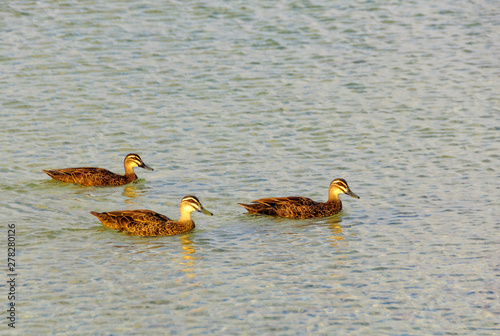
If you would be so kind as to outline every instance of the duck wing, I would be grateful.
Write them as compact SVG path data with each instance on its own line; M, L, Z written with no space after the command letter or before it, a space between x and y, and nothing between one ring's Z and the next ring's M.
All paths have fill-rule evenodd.
M75 183L84 185L89 186L97 186L110 184L109 183L110 180L124 179L124 177L120 175L114 173L108 170L103 168L89 167L80 167L78 168L69 168L53 170L42 170L47 174L54 179L65 182Z
M254 200L252 204L239 204L247 209L251 213L256 213L291 218L309 218L305 215L310 212L311 207L315 207L318 203L306 197L289 196L291 197L277 197L265 198Z
M122 231L127 231L132 232L145 229L146 227L153 226L157 227L165 224L172 220L168 217L150 210L126 210L124 211L116 211L99 213L95 212L91 212L91 214L97 217L105 226Z

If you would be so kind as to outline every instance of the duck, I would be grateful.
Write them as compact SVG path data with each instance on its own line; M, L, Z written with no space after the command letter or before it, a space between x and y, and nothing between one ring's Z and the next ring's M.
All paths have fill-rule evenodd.
M334 215L338 213L342 210L342 203L339 198L339 194L343 193L357 199L361 198L351 191L346 181L341 178L336 178L331 183L329 187L328 198L327 202L316 202L309 198L296 196L284 197L278 197L264 198L251 201L252 204L237 203L241 206L248 210L248 213L255 214L261 214L289 218L296 218L301 219L326 217Z
M142 236L170 236L188 232L195 228L195 224L191 217L192 211L197 211L210 216L214 215L210 211L206 210L196 196L189 195L182 198L180 205L180 211L181 215L178 221L173 220L166 216L150 210L131 210L104 212L89 212L99 219L103 225L112 229L116 229L121 232L125 231L133 235Z
M130 183L136 180L137 176L134 172L134 168L138 167L153 171L154 169L146 165L142 160L138 154L130 153L125 157L124 162L125 174L123 175L117 174L103 168L89 167L69 168L52 170L41 170L53 179L65 182L73 183L88 186L118 186Z

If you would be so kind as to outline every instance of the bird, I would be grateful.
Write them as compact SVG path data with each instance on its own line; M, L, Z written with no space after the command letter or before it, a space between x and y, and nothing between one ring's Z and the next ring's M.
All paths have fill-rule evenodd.
M196 196L189 195L182 198L180 205L180 209L181 215L178 221L173 220L164 215L155 212L150 210L131 210L104 212L89 212L101 221L103 225L113 229L116 229L122 232L126 231L133 235L144 236L168 236L175 235L191 231L195 228L195 224L191 217L191 212L196 211L212 216L213 214L204 208Z
M316 202L309 198L293 196L287 197L275 197L253 200L251 204L237 203L249 211L249 213L256 214L262 214L281 217L292 218L298 218L302 219L326 217L334 215L338 213L342 210L342 203L339 198L339 194L344 193L354 198L360 198L356 194L351 191L346 181L340 177L331 182L329 189L327 202Z
M41 170L56 180L84 185L85 186L118 186L130 183L136 180L137 176L134 172L134 167L139 167L153 171L154 169L146 165L142 160L139 155L131 153L125 157L124 161L125 175L120 175L103 168L88 167L70 168L51 170Z

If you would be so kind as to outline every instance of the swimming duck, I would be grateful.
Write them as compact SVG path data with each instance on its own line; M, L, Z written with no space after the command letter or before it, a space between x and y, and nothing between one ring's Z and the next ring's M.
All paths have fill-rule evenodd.
M331 216L338 213L342 210L342 203L339 198L339 194L344 193L354 198L360 198L356 194L352 192L344 179L338 178L331 182L329 189L328 198L328 202L316 202L308 198L295 196L287 197L267 198L252 200L253 204L247 204L237 203L247 209L249 213L258 214L263 214L282 217L293 218L315 218Z
M124 161L125 175L120 175L112 172L106 169L91 167L69 168L53 170L41 170L56 180L84 185L87 186L117 186L127 184L137 179L137 176L134 172L134 167L139 167L153 171L154 169L146 165L142 160L139 155L131 153L125 157Z
M91 211L91 214L95 216L106 226L110 228L119 230L121 232L126 231L134 235L143 236L175 235L193 230L195 228L195 224L191 217L192 211L198 211L210 216L214 215L203 207L197 197L193 196L185 196L181 201L180 208L181 216L178 221L173 220L161 214L148 210L132 210L105 212L100 213Z

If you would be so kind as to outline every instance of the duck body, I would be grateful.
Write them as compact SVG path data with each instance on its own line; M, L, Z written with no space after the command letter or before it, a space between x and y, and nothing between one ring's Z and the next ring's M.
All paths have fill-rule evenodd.
M145 236L174 235L191 231L195 228L195 224L193 220L185 221L180 223L173 220L166 216L150 210L128 210L123 211L115 211L99 213L95 212L90 213L95 216L101 221L103 225L112 229L116 229L121 232L126 231L134 235Z
M84 185L85 186L117 186L130 183L137 179L137 175L134 173L126 175L120 175L103 168L89 167L81 167L77 168L69 168L53 170L42 170L48 175L54 179L60 181Z
M350 190L345 180L341 179L334 179L330 185L329 190L329 197L327 202L316 202L309 198L293 196L287 197L275 197L253 200L251 204L247 204L237 203L247 209L248 213L256 214L260 214L290 218L296 218L301 219L327 217L339 213L342 209L342 203L338 196L341 192L355 198L360 198Z
M317 202L305 197L289 196L291 197L262 198L264 199L252 200L253 204L239 204L247 209L249 213L262 214L281 217L305 219L309 218L326 217L334 215L341 211L342 207L341 200L323 203L321 202Z
M149 170L154 170L145 164L139 156L139 155L131 153L125 157L124 161L125 175L116 174L104 168L88 167L68 168L52 170L42 170L53 179L65 182L80 184L86 186L118 186L130 183L136 180L137 176L134 172L133 167L140 167Z
M103 225L112 229L116 229L121 232L126 231L133 235L144 236L167 236L179 234L191 231L195 228L195 224L191 217L191 212L198 211L208 215L213 215L209 211L204 208L195 196L185 196L181 202L181 218L177 221L173 220L166 216L150 210L131 210L104 212L101 213L92 211L90 213L98 218Z

